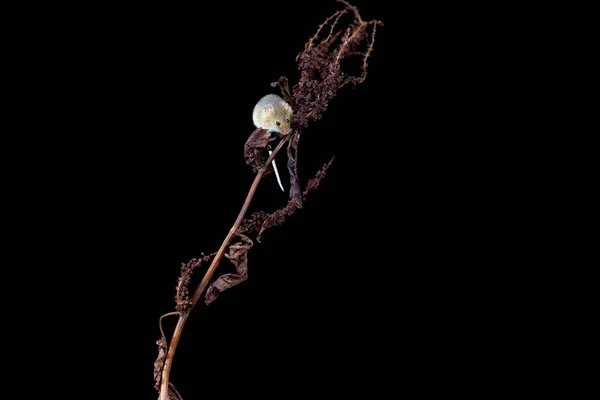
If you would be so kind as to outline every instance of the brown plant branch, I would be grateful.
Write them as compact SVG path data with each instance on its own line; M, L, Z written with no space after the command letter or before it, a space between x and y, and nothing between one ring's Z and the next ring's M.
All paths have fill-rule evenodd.
M176 311L177 312L172 312L162 315L159 319L159 328L161 333L161 337L166 339L162 326L162 319L165 317L175 315L179 315L180 313Z
M312 191L318 188L327 171L335 159L335 157L332 157L329 162L324 165L321 170L318 171L314 178L313 178L307 183L305 191L303 193L303 200L306 200L307 195Z
M169 400L169 376L175 352L184 326L189 314L206 288L226 250L232 238L235 234L246 213L265 171L277 154L292 135L286 135L279 143L265 163L262 168L259 169L251 186L245 201L240 211L236 220L213 259L201 282L194 293L186 313L180 314L179 319L175 328L162 371L160 395L160 400Z
M175 315L179 315L179 312L171 312L161 316L159 319L159 328L161 333L161 337L156 343L159 348L159 354L154 364L154 370L155 388L159 390L160 386L161 376L164 365L166 355L167 343L166 337L163 330L162 323L163 318L168 316Z
M362 24L363 22L358 9L356 6L351 5L348 1L344 0L337 0L338 2L342 3L347 7L345 8L349 9L354 12L355 19L356 19Z
M169 395L173 395L175 398L170 400L183 400L182 396L179 393L176 389L174 385L170 383L169 385L170 391Z
M363 59L362 74L359 83L361 83L366 79L368 66L367 61L373 49L374 44L375 40L376 30L378 24L383 24L379 21L373 21L375 22L371 22L368 24L373 24L373 29L371 35L371 42L370 42L366 52L365 53Z
M325 42L329 42L331 38L334 31L334 29L338 22L341 16L345 14L347 10L346 9L339 11L339 14L336 19L331 26L329 35L327 37L325 40Z
M328 40L331 35L331 33L333 30L335 25L341 16L342 15L346 13L346 12L345 8L344 10L340 10L335 13L329 17L321 24L320 25L315 34L309 39L308 46L309 48L312 47L313 43L318 37L320 33L320 32L333 18L337 17L333 24L332 24L330 33L327 40Z

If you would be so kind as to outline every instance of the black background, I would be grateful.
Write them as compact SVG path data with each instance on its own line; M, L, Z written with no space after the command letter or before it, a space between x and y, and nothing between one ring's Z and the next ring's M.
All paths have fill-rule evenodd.
M221 295L210 307L200 304L191 312L175 357L171 379L185 399L250 394L288 398L297 395L354 393L376 399L382 389L402 391L407 382L426 391L454 385L459 391L472 382L445 378L453 370L469 371L501 353L503 344L489 339L492 335L511 336L511 328L501 324L511 297L501 286L510 272L506 258L526 244L509 234L515 205L525 200L515 186L532 184L526 178L511 180L528 144L522 137L540 111L540 100L551 91L544 83L548 60L549 26L556 11L552 4L458 6L444 2L421 2L413 7L388 1L355 1L365 19L380 19L385 24L378 31L366 81L356 88L342 88L321 120L306 128L299 146L299 173L303 185L330 157L337 157L322 185L284 226L270 230L249 254L249 280ZM136 7L75 10L76 17L53 27L59 38L39 38L47 52L38 57L47 68L39 79L40 102L52 103L44 122L56 133L38 141L39 148L53 147L48 163L36 173L45 200L38 208L38 239L58 241L45 254L55 263L74 266L48 272L48 276L70 282L59 294L60 307L71 311L55 317L86 367L85 378L73 379L87 390L112 390L116 381L121 387L113 398L155 398L153 375L159 316L174 310L174 294L181 263L218 249L238 214L254 176L243 160L243 144L254 128L250 114L258 98L278 91L269 84L286 75L293 86L299 77L294 58L324 19L341 7L334 1L219 3L190 6L155 4ZM270 174L261 183L250 210L274 211L288 201ZM285 154L277 158L286 188ZM56 314L56 307L41 305L39 312ZM173 330L174 318L164 323L167 333ZM217 272L230 272L226 264Z

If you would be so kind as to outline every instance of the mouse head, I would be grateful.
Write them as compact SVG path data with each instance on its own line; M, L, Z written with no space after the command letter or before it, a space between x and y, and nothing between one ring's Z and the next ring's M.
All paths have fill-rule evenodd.
M291 130L292 110L291 106L286 102L281 99L280 101L265 105L263 111L264 115L264 119L269 130L279 132L284 135L289 134Z

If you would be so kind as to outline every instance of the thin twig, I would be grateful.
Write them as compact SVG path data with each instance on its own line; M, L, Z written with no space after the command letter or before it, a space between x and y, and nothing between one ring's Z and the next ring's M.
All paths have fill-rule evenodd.
M162 337L166 339L162 326L162 319L167 316L175 315L179 315L180 313L176 311L177 312L172 312L162 315L159 320L159 326Z
M314 41L319 35L321 30L327 25L330 20L337 16L339 17L337 18L335 22L338 20L340 15L346 12L346 10L340 10L335 13L331 16L326 19L319 27L316 33L309 40L308 47L311 48ZM333 25L332 28L333 30Z
M176 389L174 385L170 383L169 385L170 387L170 389L177 397L178 398L173 400L183 400L182 396L180 394Z
M368 41L368 36L367 38L368 48L363 58L362 74L359 83L361 83L366 79L367 71L367 60L372 52L375 40L376 30L378 24L383 24L379 21L372 21L368 23L373 24L373 28L371 34L371 40L369 44Z
M350 37L350 29L349 27L344 38L344 41L340 49L336 58L336 63L339 63L339 60L344 50L346 50L346 47L351 43L353 39L358 33L361 29L365 28L368 24L369 23L361 23L352 34Z
M258 171L244 203L237 218L214 258L192 298L190 307L187 313L180 315L174 331L162 372L160 398L160 400L169 400L168 394L170 370L176 349L185 323L191 311L199 299L206 288L227 248L232 238L236 232L248 209L259 183L261 180L265 171L277 154L292 135L291 134L284 137L280 142L262 167Z
M346 9L337 12L339 13L336 19L331 26L330 32L326 39L324 41L325 43L329 42L330 39L334 29L337 23L341 16L345 14L347 10L344 10Z
M347 8L352 10L353 11L355 15L355 19L356 19L362 24L363 22L358 9L356 6L351 5L348 1L344 0L336 0L339 2L344 4Z

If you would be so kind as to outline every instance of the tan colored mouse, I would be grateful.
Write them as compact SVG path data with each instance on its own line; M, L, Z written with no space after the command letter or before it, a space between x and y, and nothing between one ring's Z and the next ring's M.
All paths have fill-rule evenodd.
M274 94L268 94L260 99L253 109L253 119L254 125L258 128L266 129L272 132L277 132L286 135L290 133L291 129L290 125L293 114L292 107L279 96Z
M268 94L260 99L253 109L253 119L254 125L258 128L266 129L270 132L276 132L285 135L289 134L291 130L291 121L293 114L292 108L284 99L277 95L273 94ZM272 164L277 180L282 191L284 191L274 158L273 158ZM272 151L268 148L270 156Z

